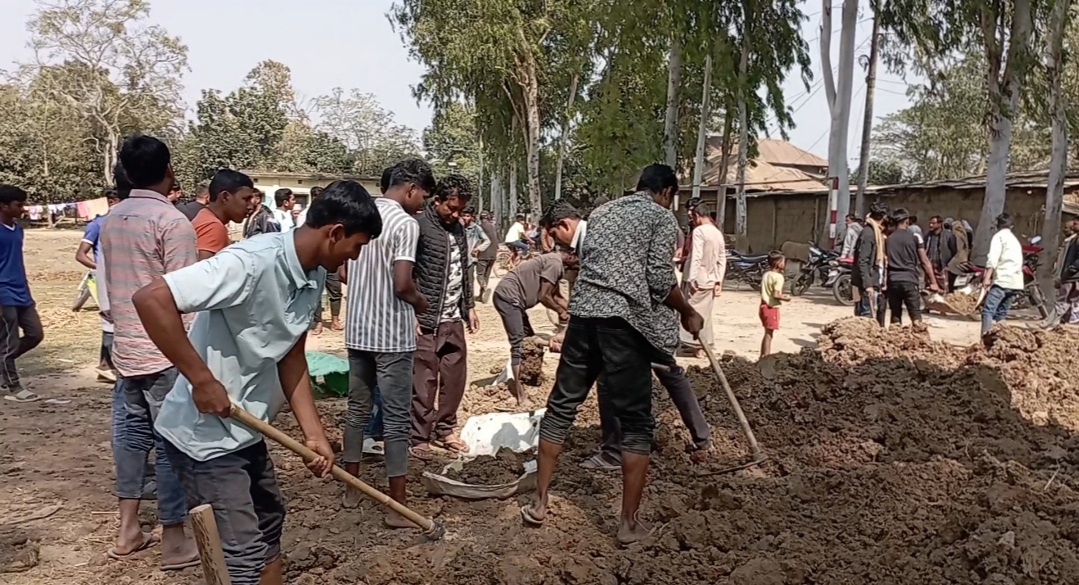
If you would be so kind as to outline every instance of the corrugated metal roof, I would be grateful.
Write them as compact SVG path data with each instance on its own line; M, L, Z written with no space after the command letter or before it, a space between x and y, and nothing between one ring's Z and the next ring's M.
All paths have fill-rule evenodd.
M745 182L747 191L800 191L821 189L824 184L824 178L804 171L792 166L826 166L828 162L787 142L769 139L760 139L758 143L759 156L748 161ZM716 136L709 137L706 161L706 167L702 175L702 188L714 188L719 185L721 177L725 176L724 184L732 188L737 184L737 148L732 149L725 174L719 168L721 157L721 139Z

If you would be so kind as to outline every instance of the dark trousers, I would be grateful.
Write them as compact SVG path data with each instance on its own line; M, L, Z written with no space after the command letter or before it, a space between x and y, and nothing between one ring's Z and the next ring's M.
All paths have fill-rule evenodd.
M889 310L891 311L890 322L896 324L902 324L902 311L905 306L912 322L919 322L921 318L921 303L920 288L917 283L909 282L894 282L889 284L886 292Z
M409 442L413 363L413 352L378 353L349 349L349 395L341 461L347 463L357 463L361 462L364 436L371 434L374 408L379 407L380 426L384 426L385 456L387 477L399 477L407 474L407 455Z
M467 377L467 345L463 320L440 323L435 331L424 330L417 337L417 347L414 357L412 407L412 424L411 443L415 445L445 438L454 432L457 424L457 411L463 398ZM384 399L386 390L382 388Z
M111 349L113 344L114 337L114 333L103 331L102 334L102 339L99 357L101 365L105 365L110 369L115 369L112 359Z
M475 264L476 270L475 269L476 275L481 291L486 291L488 287L489 281L496 259L494 258L478 258Z
M341 282L336 272L329 272L326 277L324 287L329 299L330 309L332 317L338 317L340 314L342 294ZM319 301L315 314L314 322L321 322L323 313L323 305L321 301L321 293Z
M515 366L520 364L522 360L522 343L525 338L535 335L526 311L501 297L497 290L493 296L493 304L501 319L509 341L511 350L511 363Z
M678 412L683 423L689 431L695 448L700 449L707 448L710 443L710 429L695 393L683 369L678 365L672 356L656 351L651 358L652 362L664 364L671 368L667 371L653 370L656 376L667 391ZM608 461L617 462L621 461L622 441L621 427L609 399L603 399L614 394L615 390L599 390L600 401L599 408L602 436L601 452ZM607 384L605 377L601 375L597 382L600 387Z
M44 337L43 328L34 304L26 307L0 306L0 353L3 357L3 363L0 369L0 384L9 391L16 392L21 389L21 383L15 362L20 357L40 344Z
M569 321L553 388L547 402L547 410L540 424L541 439L557 444L563 444L576 417L577 410L587 397L591 387L602 374L606 383L598 387L600 402L608 404L622 432L622 451L644 455L650 454L654 424L652 406L650 357L653 349L650 343L624 320L619 318L590 318L572 317Z
M187 496L187 504L191 507L209 503L213 510L229 575L233 585L258 585L262 569L280 555L280 543L286 511L284 499L279 489L273 464L264 441L231 453L205 461L196 461L165 440L164 449L182 483Z

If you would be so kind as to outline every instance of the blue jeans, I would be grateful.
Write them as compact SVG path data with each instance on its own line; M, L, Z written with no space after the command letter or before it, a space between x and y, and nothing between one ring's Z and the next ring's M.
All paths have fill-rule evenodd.
M116 473L115 495L122 499L142 499L149 465L147 460L150 450L156 448L157 499L158 521L165 526L183 523L186 518L188 508L184 491L165 454L163 441L153 428L153 421L161 402L174 383L177 375L175 367L164 371L145 376L119 378L114 389L113 432L113 450ZM123 399L122 410L117 407L117 394Z
M1017 296L1024 292L1020 290L1005 289L997 285L992 285L987 294L983 305L982 316L981 335L984 336L991 330L993 323L1003 321L1007 316L1011 306Z
M509 242L505 244L511 249L511 251L515 249L518 254L527 253L529 249L529 243L525 240L517 240L519 241Z

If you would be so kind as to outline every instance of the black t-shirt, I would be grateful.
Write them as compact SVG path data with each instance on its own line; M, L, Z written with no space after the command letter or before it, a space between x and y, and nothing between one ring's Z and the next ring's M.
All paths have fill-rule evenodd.
M176 208L182 212L187 217L189 221L194 221L194 217L206 206L195 200L175 204Z
M920 283L918 268L920 264L919 249L924 249L924 243L916 234L906 229L898 229L886 238L885 246L888 264L887 269L888 282L905 282Z

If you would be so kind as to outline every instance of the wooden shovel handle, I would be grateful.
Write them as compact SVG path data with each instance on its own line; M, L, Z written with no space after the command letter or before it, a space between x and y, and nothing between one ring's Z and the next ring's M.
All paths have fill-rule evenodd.
M433 533L438 530L434 521L415 512L347 472L335 464L331 470L331 475L335 478L362 492L366 496L397 512L429 533ZM299 456L307 463L321 456L305 445L248 412L236 404L231 405L230 417L263 434Z

